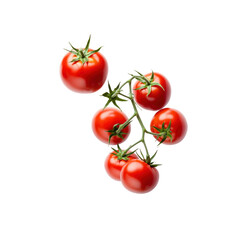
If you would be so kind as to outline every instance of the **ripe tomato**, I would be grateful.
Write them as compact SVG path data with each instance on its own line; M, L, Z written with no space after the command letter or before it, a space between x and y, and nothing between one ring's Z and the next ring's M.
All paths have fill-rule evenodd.
M106 108L98 111L93 118L92 124L92 128L95 135L99 140L105 143L108 143L114 145L119 144L126 140L130 132L130 125L128 125L124 128L123 129L120 134L122 136L118 136L116 135L111 137L110 143L109 142L109 138L112 133L107 131L113 130L115 124L121 124L125 123L128 119L126 115L124 113L117 109L113 108Z
M109 154L106 158L105 163L105 168L107 172L110 177L116 180L120 180L120 173L122 169L122 168L127 162L132 160L134 159L138 159L138 156L135 154L134 153L127 157L127 160L120 159L117 157L119 156L113 155L117 153L114 150L113 152Z
M70 52L66 54L61 63L61 67L60 72L62 79L65 85L70 89L76 92L83 93L91 93L96 91L100 89L104 84L107 77L108 70L108 66L107 62L105 58L101 53L97 52L88 57L88 61L84 63L81 60L72 62L78 56ZM94 50L88 49L87 53Z
M172 142L169 137L165 138L167 139L162 143L172 145L170 144L175 144L179 142L185 137L187 130L187 122L183 114L177 110L170 108L165 108L160 110L156 113L152 119L150 126L153 133L159 133L157 129L153 128L156 127L161 129L162 127L163 122L165 128L167 128L171 120L171 125L170 129L172 137ZM163 140L162 139L161 137L153 136L159 141Z
M153 110L155 111L160 109L165 106L168 102L170 98L171 94L171 87L167 79L162 75L158 73L153 73L154 75L153 80L151 86L146 87L144 88L145 83L144 83L140 81L136 81L133 88L133 92L134 94L135 100L141 107L149 110ZM143 76L150 80L151 78L152 72ZM161 85L162 86L156 85L154 85L157 83ZM139 88L143 88L138 90L135 90ZM149 92L150 89L150 94Z
M158 170L154 167L152 167L145 162L139 159L135 159L128 162L124 165L120 174L120 179L125 188L126 188L130 191L137 193L146 193L154 189L157 184L159 179L159 175Z

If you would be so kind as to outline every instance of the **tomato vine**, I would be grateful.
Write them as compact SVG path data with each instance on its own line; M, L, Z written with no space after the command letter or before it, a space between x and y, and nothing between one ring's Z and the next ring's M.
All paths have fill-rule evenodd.
M153 133L149 131L147 131L145 126L141 118L135 102L134 97L132 90L132 82L135 78L139 80L139 76L130 75L132 76L129 80L125 82L120 86L120 82L118 85L114 90L111 89L110 84L108 84L109 88L109 93L105 93L101 96L108 97L108 100L104 107L105 109L110 103L111 102L120 109L121 108L117 105L116 101L125 101L117 96L120 95L123 97L127 98L131 102L134 112L132 116L124 123L118 126L117 130L115 130L117 136L127 125L131 123L132 119L136 117L140 125L142 130L142 134L141 139L136 142L128 147L125 151L126 154L131 148L132 148L140 143L142 143L145 149L146 153L146 157L143 157L142 151L141 154L141 159L152 167L155 167L160 165L161 164L156 164L152 161L153 159L156 155L157 151L155 152L153 156L150 156L147 145L145 139L145 133L153 135L157 137L163 137L163 138L160 143L164 142L167 137L173 138L172 137L170 128L171 126L171 121L170 123L166 129L164 128L161 129L161 132L157 133ZM126 94L121 93L122 89L127 83L129 86L129 96L125 95ZM154 74L152 71L151 80L146 80L146 82L150 84L150 82L152 82L154 78ZM109 137L109 143L112 136L111 134ZM143 75L138 72L140 76L144 76ZM114 129L110 130L114 132ZM145 86L148 88L149 85Z
M162 165L152 162L157 153L157 151L151 156L149 152L145 138L146 134L152 135L161 144L175 144L181 141L185 137L187 130L187 123L185 118L182 113L177 110L170 108L163 108L168 103L171 93L171 86L167 79L159 73L153 72L144 75L137 71L137 75L130 74L131 78L122 84L119 83L114 89L108 82L108 91L101 95L107 99L104 108L98 111L93 118L92 125L93 132L99 140L110 145L117 145L117 149L112 147L113 152L108 155L105 161L105 168L110 177L116 180L120 180L126 189L138 193L145 193L150 191L157 185L159 178L159 174L156 166ZM108 64L105 58L100 52L101 47L95 50L89 49L91 37L90 35L85 48L76 48L70 43L71 48L62 60L61 64L60 73L64 84L73 91L81 93L90 93L95 92L101 88L106 80L108 72ZM130 133L131 127L131 122L136 118L142 130L141 137L137 141L124 150L118 145L126 140ZM157 111L153 117L150 126L150 131L147 130L142 120L138 110L137 105L148 110ZM129 118L124 114L118 104L118 102L130 101L133 109L133 115ZM145 150L145 156L140 149L138 153L132 149L139 144L142 144ZM123 93L123 88L128 85L129 91L128 95ZM112 108L108 107L111 103L117 108ZM134 86L132 86L133 80L136 80Z

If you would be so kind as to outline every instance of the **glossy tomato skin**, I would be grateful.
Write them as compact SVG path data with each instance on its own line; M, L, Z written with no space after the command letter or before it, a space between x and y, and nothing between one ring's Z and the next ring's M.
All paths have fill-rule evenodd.
M116 180L120 181L120 173L122 169L122 168L127 162L132 160L134 159L138 159L138 156L135 154L134 153L129 156L128 155L128 160L119 160L118 157L113 154L113 153L117 153L114 151L113 152L109 154L106 158L105 163L105 167L106 171L110 177Z
M151 92L148 96L148 89L146 88L138 90L134 90L135 89L140 87L144 85L144 84L139 81L136 81L133 88L133 93L134 93L135 100L141 107L149 110L153 110L155 111L160 109L164 107L168 102L170 98L171 94L171 87L169 81L162 75L158 73L154 73L154 78L153 82L156 82L160 84L164 89L164 91L160 86L156 86L156 85L151 87ZM150 73L145 75L145 77L150 78L152 73Z
M159 174L157 169L152 167L143 161L139 159L135 159L130 161L126 164L123 167L120 174L120 179L125 188L129 190L130 191L137 193L146 193L154 189L156 186L159 180Z
M112 130L114 125L117 124L121 124L127 121L127 117L124 113L117 109L113 108L106 108L98 111L93 118L92 123L92 128L95 135L99 140L103 142L108 144L109 138L111 134L111 133L106 131ZM111 139L110 144L113 145L119 144L125 141L129 135L130 131L130 124L129 124L121 131L125 133L127 133L123 135L124 140L118 136L113 136Z
M179 111L175 109L169 108L165 108L160 110L156 113L152 119L150 124L151 130L154 134L159 132L154 128L152 127L154 126L158 128L162 128L163 121L164 123L164 127L167 128L171 119L171 128L170 128L172 136L172 143L169 137L162 143L172 145L178 143L184 138L187 132L187 128L188 128L186 119L183 114ZM158 141L161 141L161 138L158 138L154 136Z
M89 57L89 61L83 64L81 61L71 62L77 56L69 52L64 57L61 63L60 72L63 83L70 89L76 92L83 93L90 93L94 92L98 90L102 87L106 80L108 71L108 65L106 60L104 56L99 52L95 53ZM92 52L92 49L87 50Z

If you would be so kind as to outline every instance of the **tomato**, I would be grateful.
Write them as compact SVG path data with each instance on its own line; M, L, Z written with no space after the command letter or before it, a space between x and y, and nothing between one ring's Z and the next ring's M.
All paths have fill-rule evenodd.
M157 184L159 179L159 175L158 171L155 167L151 167L150 165L143 161L139 159L135 159L128 162L124 165L121 171L120 175L120 179L125 188L129 190L130 191L137 193L146 193L154 189Z
M168 102L170 98L171 94L171 87L167 79L162 75L158 73L153 73L154 75L152 81L150 81L151 86L147 87L146 83L140 81L136 81L133 88L134 97L136 102L143 108L156 111L164 107ZM150 80L151 78L152 73L150 73L143 76ZM160 84L162 86L160 86L156 84ZM135 90L139 88L141 88L139 90ZM145 85L146 87L143 86Z
M177 110L170 108L165 108L160 110L154 115L154 116L151 121L150 128L151 126L151 131L154 133L159 133L159 131L153 127L161 128L160 129L162 128L162 124L164 123L164 127L167 128L171 120L171 125L170 129L172 137L172 141L168 136L166 139L163 143L166 144L175 144L179 142L185 137L187 130L187 122L183 114ZM162 139L161 137L153 136L159 141L163 140Z
M83 93L90 93L94 92L98 90L102 87L106 80L108 71L108 65L106 60L104 56L100 52L96 52L89 56L86 54L93 51L92 49L88 49L88 44L85 54L87 56L82 58L82 60L75 60L80 58L80 52L84 55L84 50L82 51L78 49L72 48L75 49L65 55L61 63L61 67L60 72L62 79L65 85L70 89L76 92Z
M134 153L129 156L128 156L126 160L120 159L115 155L113 154L116 154L116 151L111 152L106 158L105 163L105 168L107 172L110 177L116 180L120 180L120 173L122 169L122 168L127 162L132 160L134 159L138 159L138 156L135 154ZM130 153L129 151L128 153Z
M121 124L125 123L128 119L126 115L124 113L117 109L113 108L106 108L98 111L93 118L92 124L92 128L95 135L99 140L105 143L108 143L114 145L119 144L125 141L127 138L130 132L130 125L128 125L124 128L122 130L120 134L120 136L115 135L111 137L110 143L109 142L109 138L112 133L107 131L113 130L115 124Z

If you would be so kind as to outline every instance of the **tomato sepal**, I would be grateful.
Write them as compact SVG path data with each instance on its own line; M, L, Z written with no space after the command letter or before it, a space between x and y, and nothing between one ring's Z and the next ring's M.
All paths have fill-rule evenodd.
M141 86L133 90L141 90L147 88L148 92L147 97L151 93L152 87L153 86L158 86L162 88L164 92L165 90L161 84L156 82L152 82L154 81L154 74L153 70L150 78L149 80L146 76L145 76L139 72L137 70L136 72L140 75L138 76L130 74L132 77L144 84L144 85Z
M91 35L90 35L87 43L85 48L78 48L80 49L73 47L73 46L69 41L69 43L72 49L71 50L63 49L75 55L77 56L70 61L70 62L74 63L75 62L81 61L82 63L83 64L89 61L89 59L88 58L95 53L99 52L102 47L102 46L95 50L89 51L88 52L91 38Z
M108 86L109 92L106 92L101 95L102 96L108 98L108 100L103 109L104 109L112 102L115 106L121 110L121 109L116 102L119 101L128 101L126 100L121 98L117 95L121 92L120 83L113 89L115 90L112 90L112 89L109 82L108 81Z
M166 129L165 127L165 122L162 123L162 128L160 128L153 126L153 128L155 128L159 133L155 135L157 138L157 139L161 137L162 139L158 145L158 146L162 143L168 138L166 137L169 137L172 143L172 133L171 135L172 131L170 130L171 128L171 121L170 119L169 125L168 125Z
M151 156L144 157L143 153L142 152L140 148L139 152L140 150L140 154L139 155L136 151L136 153L139 158L140 159L149 165L150 165L150 167L154 168L158 166L160 166L163 164L157 164L152 161L153 159L156 155L158 151L157 149L156 152Z
M118 149L113 148L111 149L115 152L111 153L116 156L118 159L119 160L123 160L127 161L129 160L129 156L135 153L137 149L133 151L129 152L125 150L122 150L120 146L119 145L118 143L117 147Z
M117 136L121 138L122 139L124 139L124 136L123 135L129 134L121 130L128 126L131 122L132 121L126 121L125 123L121 124L118 123L114 125L112 129L107 131L105 131L111 133L109 137L108 142L110 144L111 139L113 136Z

